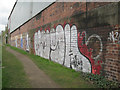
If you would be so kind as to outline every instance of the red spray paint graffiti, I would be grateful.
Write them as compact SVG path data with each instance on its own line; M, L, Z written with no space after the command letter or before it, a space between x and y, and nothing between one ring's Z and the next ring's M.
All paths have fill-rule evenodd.
M95 62L95 61L92 57L92 49L90 48L89 50L86 44L83 44L83 40L85 36L85 32L82 32L82 35L79 31L78 36L78 46L80 50L80 52L90 60L92 67L92 73L95 74L100 74L101 67L100 63L102 63L102 62L100 59L97 63L96 65Z

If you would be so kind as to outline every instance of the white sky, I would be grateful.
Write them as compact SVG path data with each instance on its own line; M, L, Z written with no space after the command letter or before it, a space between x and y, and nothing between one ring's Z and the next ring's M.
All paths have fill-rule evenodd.
M8 18L12 9L14 5L16 0L0 0L0 33L2 30L6 30L5 29L6 24L7 26Z

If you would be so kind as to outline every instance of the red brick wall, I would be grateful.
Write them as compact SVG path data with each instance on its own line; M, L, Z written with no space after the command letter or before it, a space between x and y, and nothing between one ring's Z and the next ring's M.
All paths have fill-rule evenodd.
M34 33L39 30L44 30L50 28L56 28L57 25L60 24L64 27L66 23L69 23L71 25L75 24L76 25L78 29L78 33L81 32L86 31L87 33L87 40L91 35L95 34L99 35L101 37L102 45L102 53L100 57L99 56L99 60L102 60L101 68L102 66L101 75L105 76L110 80L120 81L120 57L120 35L119 37L120 32L119 31L117 27L116 29L116 25L118 25L117 19L117 15L116 10L118 9L116 3L111 3L93 2L89 3L81 2L58 2L53 4L37 15L30 20L15 31L11 33L11 38L13 38L11 41L11 45L14 46L15 46L15 36L19 36L18 41L17 39L18 44L18 48L21 48L20 43L21 45L20 36L22 33L23 37L23 47L22 49L26 50L26 36L28 32L30 39L29 44L30 42L30 49L31 53L35 53L33 44L34 42ZM118 37L116 34L111 37L113 38L113 36L117 39L116 40L113 44L113 39L110 40L109 38L112 31L115 33L116 32L118 32ZM94 47L91 45L87 48L92 47L93 50L94 49L98 48L99 49L98 47L93 40L93 41L90 42L95 45ZM92 55L96 55L95 53L100 53L96 51L94 54L93 52ZM98 62L96 61L95 61L96 63ZM86 11L87 9L87 13Z
M107 42L106 51L105 58L106 62L105 60L105 66L106 76L109 80L120 81L120 36L119 26L118 25L114 27L114 30L112 34L112 32L109 33L109 36L110 34L111 33L112 35L110 39L110 35L109 38L109 40ZM113 38L115 38L115 42L114 39ZM117 34L118 32L119 34Z

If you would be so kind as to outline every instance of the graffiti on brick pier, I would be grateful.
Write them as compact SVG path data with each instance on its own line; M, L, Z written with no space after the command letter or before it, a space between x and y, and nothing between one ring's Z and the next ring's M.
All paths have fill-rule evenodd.
M23 49L23 48L27 51L29 51L30 43L29 45L30 41L29 35L30 34L27 33L23 34L17 35L11 38L11 41L14 41L15 46ZM25 46L25 47L24 48L24 46Z
M17 48L17 35L15 38L15 45Z
M102 50L102 43L101 39L98 35L94 34L89 37L86 43L86 44L82 42L86 42L83 40L85 36L85 32L81 32L83 33L81 35L79 31L78 36L78 46L80 50L81 53L90 60L92 67L92 73L95 74L100 74L101 67L100 63L102 63L101 59L100 61L99 59L96 65L95 64L95 60L98 59L101 54ZM94 41L95 44L96 42L96 45L99 41L100 45L99 43L100 46L97 45L95 48L96 48L100 47L98 48L100 49L98 54L96 55L92 55L93 50L91 49L93 48L88 49L88 45L87 47L88 43L91 43L92 41L89 40L91 39L95 39L94 38L99 40ZM98 50L96 49L93 51ZM95 51L94 53L96 53Z
M47 28L46 30L42 30L42 29L35 32L34 37L34 46L35 54L42 57L46 58L70 68L77 70L75 71L79 71L86 72L96 74L100 74L101 68L101 66L102 60L99 60L102 52L103 47L101 39L97 34L94 34L88 37L88 40L87 38L87 34L85 31L79 32L77 29L76 25L69 25L71 24L60 25L60 24L55 27L56 28L50 28L52 29ZM94 43L96 43L95 46L96 44L98 48L96 48L92 47ZM97 49L97 53L96 51Z
M23 42L22 33L20 38L21 42L21 48L23 48Z
M29 36L30 35L26 34L26 51L29 51Z

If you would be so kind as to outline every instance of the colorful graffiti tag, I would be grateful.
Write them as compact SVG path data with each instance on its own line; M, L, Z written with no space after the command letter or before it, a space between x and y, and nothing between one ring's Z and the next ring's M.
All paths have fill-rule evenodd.
M101 68L101 66L102 60L99 60L99 58L101 55L103 47L101 39L99 35L95 34L91 35L88 37L87 38L87 34L85 31L79 32L77 29L76 25L72 25L68 24L60 25L60 24L50 30L49 29L43 30L39 30L35 32L34 37L34 46L35 54L37 55L53 61L63 65L70 68L77 70L75 71L79 71L86 72L96 74L100 74ZM98 47L98 49L94 49L90 45L95 43L92 43L92 40L97 41L95 42ZM95 54L92 52L96 52ZM97 50L97 52L95 51Z
M10 39L13 41L14 41L16 47L17 47L27 50L25 51L29 51L30 44L30 40L29 35L29 34L27 33L23 34L17 35Z
M21 48L23 48L23 42L22 33L20 38L21 42Z

